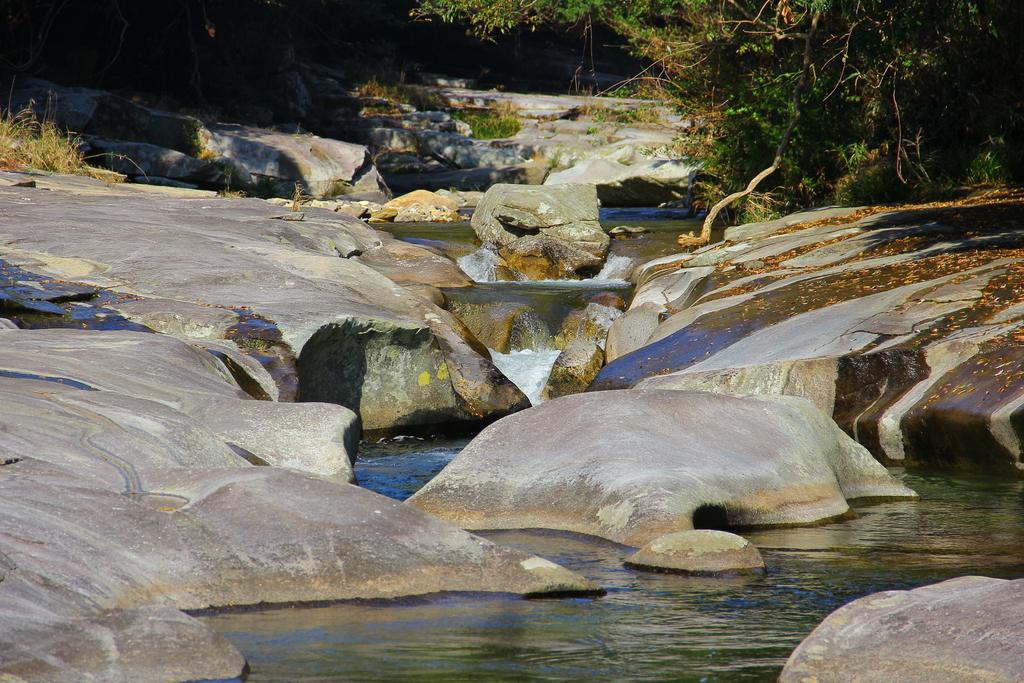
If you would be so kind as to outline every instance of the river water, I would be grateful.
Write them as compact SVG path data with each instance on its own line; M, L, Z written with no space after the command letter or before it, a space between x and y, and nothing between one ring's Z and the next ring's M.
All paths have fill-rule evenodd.
M768 571L765 576L729 579L696 578L629 571L620 564L627 548L599 539L560 532L508 531L484 533L488 538L551 559L597 582L609 592L602 598L531 600L499 595L438 595L394 601L368 601L316 608L293 608L208 616L207 623L231 639L251 662L251 681L480 681L548 681L574 679L652 681L709 681L774 680L792 649L831 611L854 598L882 590L908 588L966 574L1016 578L1024 576L1024 481L893 471L921 495L921 500L856 507L857 519L814 528L753 531L744 534L761 549ZM402 500L428 481L467 442L408 439L364 446L356 473L362 486Z
M768 569L766 576L725 579L697 578L629 571L620 564L628 549L600 539L558 532L520 530L483 533L488 538L547 558L587 576L608 591L601 598L524 600L509 595L443 594L392 601L360 601L315 608L292 608L219 614L203 618L237 645L251 665L250 681L548 681L572 679L656 681L719 681L774 680L792 649L830 612L852 599L881 590L908 588L966 574L1016 578L1024 576L1024 481L893 470L895 475L920 493L922 500L856 506L857 518L815 528L754 531L743 534L760 548ZM594 280L576 283L485 283L472 289L446 290L446 297L466 303L526 302L536 315L537 332L529 347L491 356L535 401L557 352L546 341L565 317L600 292L612 292L628 298L630 286L611 273ZM362 486L399 500L408 499L467 444L468 438L427 440L408 437L361 445L355 475ZM645 225L647 234L612 242L612 257L638 263L675 251L675 235L698 228L697 222L680 220L677 214L603 211L605 225ZM391 227L396 236L433 247L458 260L477 252L468 224Z

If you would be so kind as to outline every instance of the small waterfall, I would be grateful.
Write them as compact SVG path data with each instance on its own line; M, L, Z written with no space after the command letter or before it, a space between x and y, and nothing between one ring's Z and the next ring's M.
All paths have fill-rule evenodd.
M496 282L496 275L499 258L497 252L488 246L484 246L469 254L458 259L457 264L474 282Z
M503 354L489 349L493 364L528 397L532 405L537 405L543 401L540 396L547 382L556 359L561 352L557 349L545 348L541 349L525 349Z
M603 281L624 281L628 276L633 266L633 261L628 257L610 253L602 269L593 279Z

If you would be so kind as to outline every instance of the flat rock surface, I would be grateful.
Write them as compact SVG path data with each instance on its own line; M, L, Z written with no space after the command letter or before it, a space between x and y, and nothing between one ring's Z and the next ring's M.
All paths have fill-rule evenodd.
M729 228L726 242L638 267L640 282L630 315L612 329L610 360L590 389L652 388L750 394L786 394L809 398L882 461L891 464L918 464L1021 475L1024 426L1024 374L1020 343L1024 321L1022 278L1024 274L1024 204L1019 194L1001 193L955 205L932 205L889 210L832 208L800 213L774 222Z
M791 655L779 679L784 683L815 681L822 683L931 683L935 681L966 682L984 681L1006 683L1024 680L1024 581L967 576L907 591L888 591L867 596L846 605L828 616Z
M48 179L50 189L0 188L0 259L34 272L142 297L178 301L181 305L165 312L134 310L142 319L163 319L166 330L206 337L220 335L223 318L210 316L208 308L262 321L257 336L275 346L287 357L304 359L308 367L327 367L333 352L322 345L307 351L306 342L322 328L348 321L384 320L393 325L415 328L437 341L427 345L429 358L411 349L407 365L414 368L433 361L433 347L443 347L433 370L445 363L449 376L468 378L462 384L442 379L445 404L453 409L434 413L439 421L476 420L512 410L526 398L483 357L469 336L453 326L452 316L383 275L385 271L405 283L464 284L469 282L454 264L428 250L394 240L349 217L322 209L306 209L299 215L259 200L167 197L148 191L122 187L111 188L89 179L56 177ZM386 423L381 415L363 414L364 421L387 428L420 420L413 412L405 412ZM367 384L381 386L393 378L385 368L366 367ZM371 265L358 262L361 253ZM414 405L421 397L408 397Z
M848 499L869 497L902 498L915 496L806 400L786 398L745 399L719 395L669 391L615 391L566 396L501 420L485 429L434 479L409 500L410 504L468 529L549 528L589 534L630 545L641 545L670 532L693 529L712 518L731 527L763 527L810 524L849 513Z

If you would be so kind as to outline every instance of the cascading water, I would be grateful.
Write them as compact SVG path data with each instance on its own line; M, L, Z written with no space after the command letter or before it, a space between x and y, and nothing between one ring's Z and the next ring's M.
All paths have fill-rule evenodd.
M536 405L542 401L541 395L560 351L552 346L552 335L546 324L536 313L532 312L516 317L511 331L510 348L509 353L502 353L493 349L489 349L493 364L530 399L532 405Z
M610 253L602 269L592 280L605 282L606 281L624 282L628 276L634 264L632 259L625 256Z
M489 246L484 246L457 260L459 267L472 279L476 282L495 282L499 258L497 252Z
M532 405L536 405L542 402L541 395L549 377L553 366L560 353L559 349L546 348L542 349L524 349L503 354L489 348L493 364L528 397Z

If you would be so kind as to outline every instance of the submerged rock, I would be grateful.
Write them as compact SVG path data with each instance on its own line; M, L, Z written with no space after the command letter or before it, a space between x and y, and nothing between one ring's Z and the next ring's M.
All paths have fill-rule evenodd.
M927 207L869 213L847 209L802 213L776 222L729 228L726 243L654 261L638 269L639 286L629 313L614 323L609 334L608 363L592 389L651 388L750 394L781 394L807 397L886 464L915 464L1023 475L1024 359L1019 342L1024 324L1018 282L1024 273L1024 234L1018 228L1024 209L1017 199L996 197L957 207Z
M745 398L672 391L614 391L567 396L503 419L485 429L440 474L409 500L410 504L469 529L520 528L552 528L588 534L631 545L641 545L668 533L714 524L738 528L812 524L850 514L849 498L914 498L915 494L896 480L863 449L806 400L789 398Z
M867 683L951 681L998 681L1007 683L1024 679L1024 581L968 576L906 591L890 591L873 594L847 604L829 615L792 653L780 677L782 683L797 683L810 680L827 683L855 680Z
M581 277L599 272L607 255L610 239L604 232L599 222L599 204L593 187L571 185L552 187L521 186L499 184L491 187L480 201L472 219L473 229L484 244L498 247L506 261L517 272L528 279L546 279L550 277Z
M629 568L674 573L701 575L758 574L765 572L764 562L756 547L741 536L718 530L693 530L672 533L657 538L644 545L640 550L627 558L624 564Z

